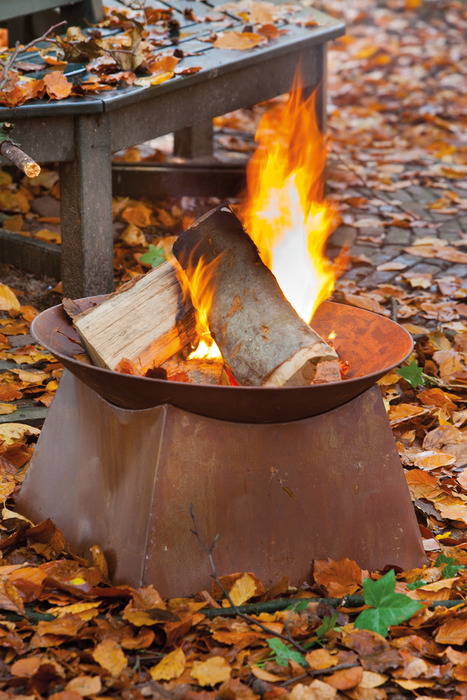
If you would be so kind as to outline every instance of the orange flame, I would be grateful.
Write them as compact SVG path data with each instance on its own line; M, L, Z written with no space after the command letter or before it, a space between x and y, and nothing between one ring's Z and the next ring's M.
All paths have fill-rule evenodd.
M326 240L332 231L336 211L323 197L326 141L317 124L314 92L306 101L302 97L302 88L296 80L287 103L277 105L262 117L255 136L259 144L249 163L247 171L247 199L240 209L239 215L246 230L257 246L262 260L273 272L285 296L304 320L309 322L318 305L332 293L335 280L334 267L324 254Z
M216 361L222 361L222 355L217 345L210 334L208 319L208 314L211 307L214 293L214 288L211 283L212 275L220 260L220 256L210 263L205 263L202 257L194 265L192 253L186 272L174 258L172 261L185 299L190 298L196 314L196 333L199 341L196 347L187 359L206 359Z

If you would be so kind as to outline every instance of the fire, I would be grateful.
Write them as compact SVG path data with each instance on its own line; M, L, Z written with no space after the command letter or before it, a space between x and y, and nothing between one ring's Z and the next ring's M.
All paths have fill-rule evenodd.
M259 124L255 138L259 145L249 163L247 171L247 200L241 207L239 215L246 230L257 246L262 260L273 272L285 296L307 323L320 303L332 294L335 278L334 267L324 254L326 240L332 231L336 211L323 197L326 141L317 124L315 106L315 92L309 99L303 100L301 87L296 80L287 103L278 105L264 115Z
M296 80L288 101L278 105L264 115L255 134L258 147L247 168L247 193L238 213L246 230L257 246L262 260L273 272L285 296L303 319L309 323L315 310L333 291L336 274L334 265L324 256L326 240L334 228L335 210L324 198L324 172L327 151L325 138L319 129L316 117L315 93L307 99L303 99L301 86ZM188 290L197 313L197 328L200 344L189 357L222 360L220 351L210 335L207 316L211 305L213 292L209 283L216 261L206 267L201 259L189 272L188 278L180 268L179 276L183 289Z
M206 265L201 257L196 263L191 258L187 273L181 267L174 258L172 261L183 293L185 297L189 296L196 312L196 332L199 342L197 346L187 359L203 359L215 361L222 361L222 355L209 330L208 313L211 306L214 291L210 283L215 268L220 260L219 258Z

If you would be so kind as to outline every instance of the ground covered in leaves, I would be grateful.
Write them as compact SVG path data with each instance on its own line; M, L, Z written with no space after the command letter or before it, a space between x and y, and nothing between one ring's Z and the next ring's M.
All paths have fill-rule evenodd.
M467 70L463 45L467 24L466 3L393 0L384 3L326 1L321 8L346 19L348 32L330 51L329 122L332 144L328 182L330 196L337 201L343 222L331 240L331 252L345 242L351 245L351 266L336 286L335 299L394 317L414 335L415 351L404 367L382 378L380 385L418 517L428 566L410 571L364 572L354 561L314 561L308 582L299 590L290 589L286 579L267 591L253 573L220 572L212 588L190 599L163 600L151 585L139 590L108 583L105 559L96 545L92 565L68 554L62 536L49 521L33 525L14 513L14 502L40 429L13 421L21 400L50 405L61 371L59 364L29 337L29 326L38 310L57 301L56 280L39 280L3 267L0 291L0 414L8 420L0 424L0 495L3 503L0 546L0 697L75 699L82 697L228 699L288 698L304 700L467 697L467 571L467 409L467 324L466 320L467 148L465 137ZM175 237L200 213L217 203L186 198L155 202L115 198L115 274L118 283L150 268L151 263L164 258ZM60 241L57 174L50 168L31 184L3 172L0 204L4 229ZM251 132L263 107L218 119L218 143L238 154L251 150ZM123 155L123 159L164 156L147 146Z

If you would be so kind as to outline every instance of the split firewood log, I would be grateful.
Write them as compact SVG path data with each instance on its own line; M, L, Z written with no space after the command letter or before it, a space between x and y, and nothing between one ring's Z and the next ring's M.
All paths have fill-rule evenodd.
M195 335L195 312L189 301L185 301L173 266L170 262L165 262L97 305L79 314L79 305L64 299L64 309L72 316L74 325L93 364L109 369L115 369L143 375L149 370L160 365L194 341Z
M213 267L211 280L212 302L207 314L210 331L235 379L242 385L263 386L306 385L318 381L338 381L340 377L337 354L309 325L302 320L284 296L273 274L261 261L256 247L230 208L223 206L210 212L190 226L174 243L173 252L189 280L199 264ZM323 371L317 371L321 363Z

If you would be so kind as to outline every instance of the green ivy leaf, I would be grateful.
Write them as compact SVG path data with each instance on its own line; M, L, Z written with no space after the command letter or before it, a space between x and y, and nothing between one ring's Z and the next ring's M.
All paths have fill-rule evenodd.
M442 577L446 579L449 578L454 578L458 573L464 566L459 564L458 560L452 557L449 557L441 553L436 559L435 566L439 566L443 563L447 565L442 569Z
M145 264L149 264L153 268L157 267L161 264L166 261L166 255L163 248L154 246L153 244L149 244L149 251L145 253L140 256L139 261Z
M301 665L306 667L308 665L303 655L299 652L289 648L280 638L271 638L266 640L268 644L275 656L275 662L280 666L287 666L289 660L293 660Z
M397 369L397 373L412 385L413 388L416 388L420 385L425 385L425 380L423 376L423 369L417 365L413 359L410 364Z
M319 640L328 632L335 628L338 615L336 611L332 617L326 616L320 626L317 628L316 633L318 640Z
M415 590L424 586L428 582L426 582L422 580L418 580L411 583L407 584L407 588L410 590Z
M403 594L395 593L395 575L394 570L390 570L377 582L365 577L363 585L364 602L372 607L361 612L355 622L355 627L376 632L383 636L387 635L389 626L405 621L423 607L420 603Z

